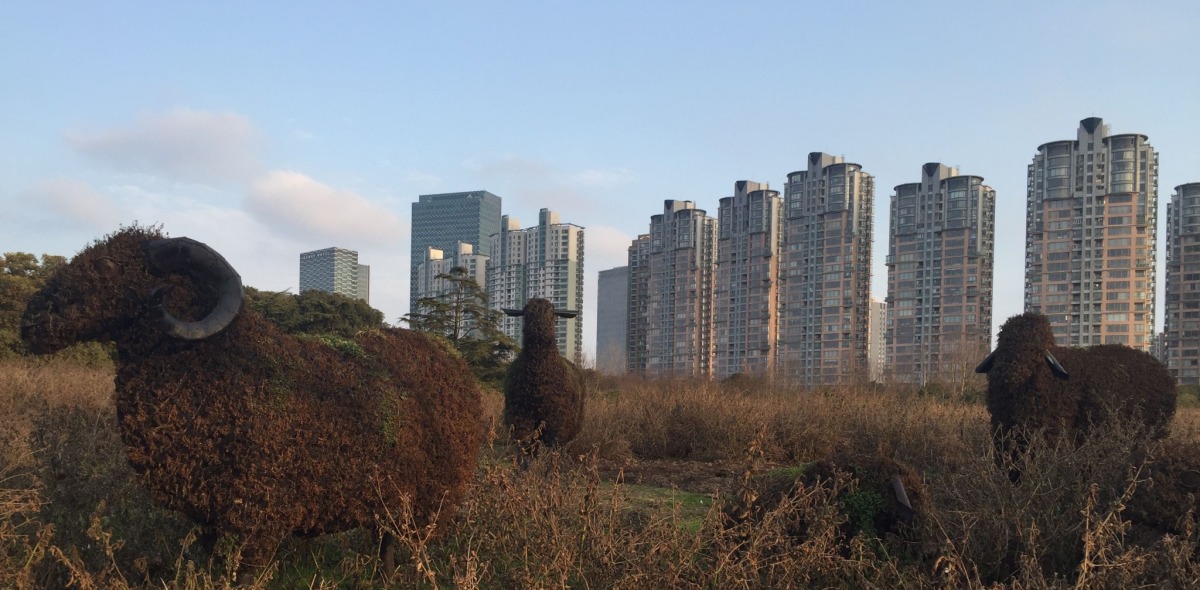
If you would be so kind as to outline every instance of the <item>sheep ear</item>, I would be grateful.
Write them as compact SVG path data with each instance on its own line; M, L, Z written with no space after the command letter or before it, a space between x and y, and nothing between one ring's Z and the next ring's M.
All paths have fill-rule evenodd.
M898 506L898 512L902 519L910 522L916 516L916 512L912 507L901 478L897 475L892 478L890 482L892 490Z
M561 311L556 311L555 315L560 318L566 318L568 319L577 317L579 315L579 311L575 310L565 310Z
M1053 373L1055 377L1061 380L1066 380L1069 378L1069 374L1049 351L1045 351L1045 359L1047 364Z
M524 310L516 309L512 309L502 308L502 311L507 315L513 317L520 317L524 315Z
M975 372L978 373L986 373L991 370L995 362L996 351L993 351L976 367Z

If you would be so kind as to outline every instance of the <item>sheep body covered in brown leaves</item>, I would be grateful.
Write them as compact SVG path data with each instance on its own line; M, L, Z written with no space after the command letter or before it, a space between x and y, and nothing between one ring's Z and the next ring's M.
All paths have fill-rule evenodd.
M1147 353L1117 344L1078 348L1056 347L1050 323L1045 316L1033 312L1010 317L1001 328L996 348L975 370L987 374L988 384L986 400L997 442L1016 442L1018 449L1024 446L1024 436L1041 429L1051 441L1086 433L1093 426L1114 417L1138 418L1152 437L1163 438L1176 409L1176 383L1164 365Z
M243 305L241 279L220 254L188 238L165 239L156 229L129 227L91 245L58 271L28 303L21 335L35 353L48 353L84 340L113 341L117 348L116 403L122 441L136 477L156 501L220 533L241 537L243 567L258 567L268 563L277 545L288 535L314 536L366 526L381 530L407 505L419 527L448 520L474 470L482 441L480 392L464 360L434 339L405 329L366 330L336 349L317 340L292 337ZM390 543L385 536L385 566L391 563Z
M584 387L582 374L576 366L559 354L556 339L556 317L573 318L578 314L574 311L555 311L552 303L545 299L535 298L529 300L522 310L504 310L509 316L523 316L522 349L508 369L504 387L504 420L512 430L512 435L525 452L536 453L542 445L553 447L565 445L575 438L582 425L584 409Z

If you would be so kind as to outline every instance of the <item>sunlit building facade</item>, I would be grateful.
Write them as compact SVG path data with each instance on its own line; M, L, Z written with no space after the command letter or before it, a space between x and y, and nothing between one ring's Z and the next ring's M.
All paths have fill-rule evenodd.
M922 385L935 380L964 381L990 347L991 338L995 224L995 193L979 176L961 175L957 168L937 163L924 164L920 182L898 185L891 200L887 265L888 295L888 371L892 380Z
M780 259L780 334L776 372L791 382L811 386L865 381L868 377L869 312L874 195L874 178L857 164L845 162L843 157L816 152L809 154L806 169L789 174L784 199L784 244Z
M1166 310L1164 331L1159 340L1168 367L1181 385L1200 385L1200 182L1176 186L1167 208Z
M722 198L719 203L716 278L714 289L714 377L723 378L736 373L764 376L773 374L778 333L778 275L779 253L782 242L782 200L778 191L770 190L767 184L749 181L737 181L734 196Z
M518 220L502 216L501 231L491 236L489 241L492 254L488 262L486 285L490 306L495 309L522 309L530 298L543 298L549 300L557 310L580 312L575 318L558 318L556 332L559 351L565 357L579 364L583 362L584 228L573 224L561 222L558 213L541 208L538 225L521 230ZM504 315L500 328L517 342L521 342L523 327L522 318Z
M636 239L629 249L630 269L630 348L627 352L630 371L656 376L711 377L713 366L713 294L717 233L717 221L691 201L665 200L663 213L651 217L649 233ZM644 328L633 325L640 321Z
M1078 347L1116 342L1146 351L1153 335L1155 307L1155 280L1158 174L1158 155L1144 134L1111 134L1101 118L1082 119L1076 138L1042 144L1028 168L1025 280L1025 310L1048 315L1058 345Z

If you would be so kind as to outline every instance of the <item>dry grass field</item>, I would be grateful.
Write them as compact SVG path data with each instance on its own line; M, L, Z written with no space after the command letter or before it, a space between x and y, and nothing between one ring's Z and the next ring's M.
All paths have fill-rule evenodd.
M290 540L278 549L276 563L249 586L268 588L1074 588L1194 587L1200 576L1197 535L1186 512L1175 536L1127 523L1125 505L1146 483L1146 470L1131 469L1129 459L1147 444L1132 428L1116 425L1074 447L1034 445L1015 486L994 457L984 406L888 389L841 389L801 392L755 384L722 385L685 381L610 380L592 384L583 432L569 448L521 467L497 427L503 401L493 392L485 399L492 436L470 493L448 530L413 530L401 505L388 515L390 527L404 539L400 569L385 583L369 534L355 532L309 540ZM110 369L26 361L0 364L0 588L223 588L231 586L239 549L231 538L220 542L213 557L200 550L192 524L153 505L135 483L117 433ZM842 473L831 484L788 487L751 518L738 511L779 490L766 483L804 472L811 463L835 456L849 466L856 457L884 457L919 472L928 505L898 531L873 532L870 522L880 508L879 495ZM1173 427L1173 440L1200 440L1200 410L1183 408Z

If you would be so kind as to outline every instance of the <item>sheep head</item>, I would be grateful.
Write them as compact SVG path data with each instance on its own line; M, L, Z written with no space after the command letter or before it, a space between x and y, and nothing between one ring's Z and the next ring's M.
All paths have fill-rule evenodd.
M557 347L556 332L556 317L565 318L573 318L578 315L578 311L556 311L551 301L541 298L533 298L528 301L522 310L503 309L507 315L515 317L523 317L522 347L532 349L550 347Z
M1037 365L1027 361L1044 362L1056 378L1067 380L1070 376L1053 355L1051 351L1055 342L1051 325L1044 315L1033 313L1026 313L1009 318L1000 329L997 347L976 368L976 373L988 373L998 364L1007 367L1008 378L1023 381L1031 376Z
M116 340L119 333L147 317L166 334L181 339L200 339L217 333L234 320L242 305L242 289L240 277L221 256L203 244L186 238L165 238L155 229L135 226L123 229L89 246L56 272L42 289L31 297L22 320L21 335L32 351L39 354L51 353L78 342ZM195 301L206 300L212 309L195 321L180 320L164 307L167 299L182 299L171 294L176 287L183 287Z

